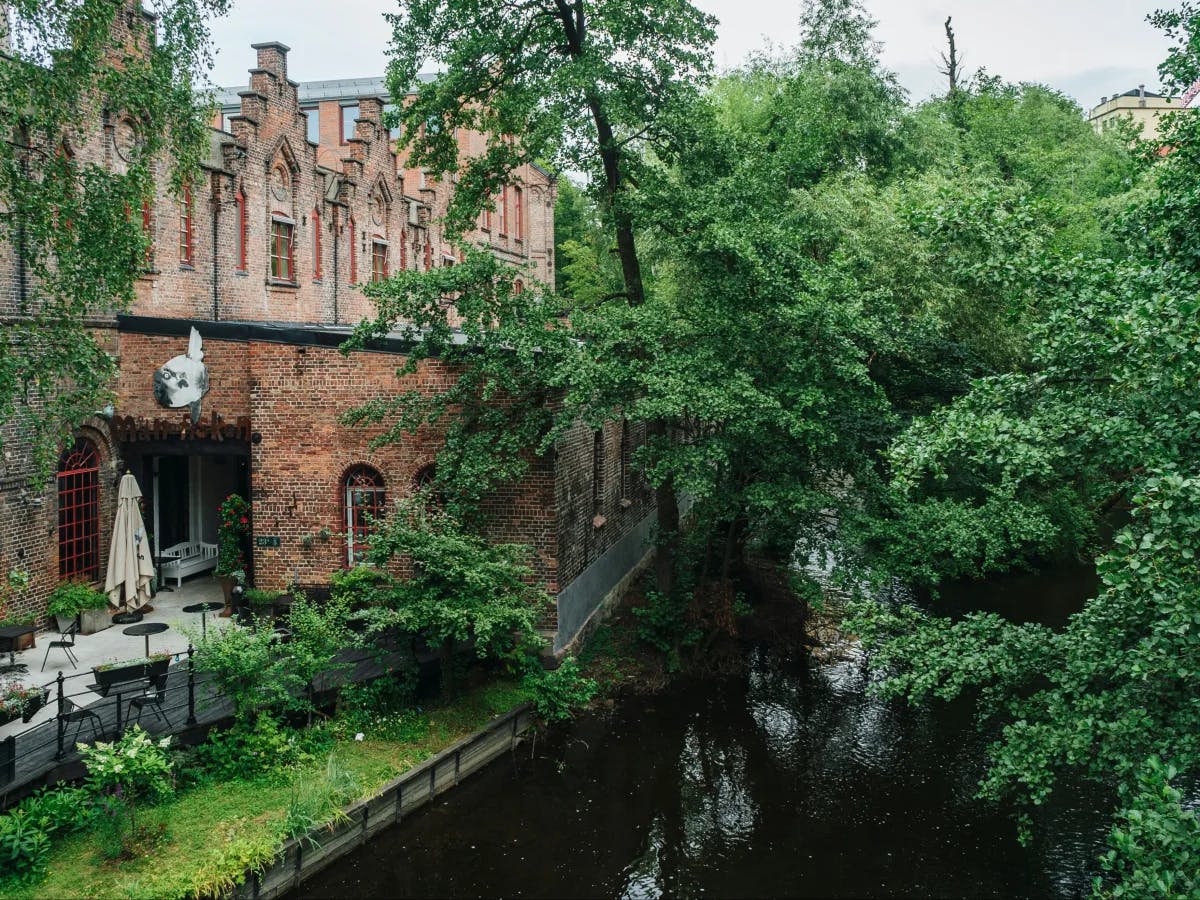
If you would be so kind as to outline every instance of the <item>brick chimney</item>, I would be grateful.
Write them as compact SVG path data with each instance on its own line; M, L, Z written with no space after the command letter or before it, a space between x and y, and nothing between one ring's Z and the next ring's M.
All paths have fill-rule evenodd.
M273 74L281 83L287 79L287 54L291 48L279 42L252 43L251 48L257 51L257 68Z

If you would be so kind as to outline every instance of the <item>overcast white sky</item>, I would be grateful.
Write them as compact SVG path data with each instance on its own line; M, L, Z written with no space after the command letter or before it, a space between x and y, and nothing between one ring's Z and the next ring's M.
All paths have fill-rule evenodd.
M1151 91L1158 88L1157 68L1168 44L1144 19L1153 8L1172 4L1168 0L867 0L867 6L880 23L876 35L884 44L883 59L917 100L940 88L943 80L936 70L944 39L941 23L952 14L965 69L972 72L982 66L1008 80L1045 82L1075 97L1085 108L1097 104L1100 97L1146 84ZM397 8L394 0L236 0L231 14L213 25L218 56L212 80L221 87L246 84L246 69L254 65L249 43L276 39L290 46L289 75L299 81L383 74L389 29L381 13ZM785 47L797 41L799 0L694 0L720 19L716 59L720 67L734 66L769 40Z

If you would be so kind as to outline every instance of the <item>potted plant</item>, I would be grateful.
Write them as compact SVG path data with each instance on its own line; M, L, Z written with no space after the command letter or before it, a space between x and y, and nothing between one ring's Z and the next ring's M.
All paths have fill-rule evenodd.
M245 581L245 561L244 547L250 528L250 503L236 493L231 493L219 506L218 559L214 574L221 585L224 595L225 609L220 615L228 617L231 613L232 587Z
M11 614L9 603L15 595L29 586L31 579L29 573L22 569L14 568L9 571L3 582L0 582L0 627L14 625L29 625L34 623L35 617L31 615ZM32 632L17 638L13 649L17 651L27 650L35 646L35 636Z
M173 655L164 653L131 660L106 662L92 669L103 696L107 696L112 686L145 680L152 680L167 671Z
M112 622L105 613L108 606L108 597L85 582L70 581L58 585L50 595L47 610L56 620L60 631L65 631L74 621L85 613L99 613L99 617L104 623L101 627L108 627ZM94 633L98 628L86 631L81 628L82 633Z
M33 716L46 704L49 692L47 687L26 687L19 685L13 685L0 692L0 725L7 724L19 718L26 723L30 722Z

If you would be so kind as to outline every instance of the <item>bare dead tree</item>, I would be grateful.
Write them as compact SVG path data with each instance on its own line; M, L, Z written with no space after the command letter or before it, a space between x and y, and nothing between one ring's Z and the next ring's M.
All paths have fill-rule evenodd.
M961 69L961 60L957 54L955 34L951 23L953 18L948 16L944 24L945 31L948 43L948 53L942 53L941 58L943 65L939 72L948 77L949 87L949 96L953 97L959 91L959 80Z

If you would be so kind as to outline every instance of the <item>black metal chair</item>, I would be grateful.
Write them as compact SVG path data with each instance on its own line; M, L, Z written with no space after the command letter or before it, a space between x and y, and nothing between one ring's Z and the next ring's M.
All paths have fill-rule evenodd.
M75 641L79 628L79 620L75 619L66 629L60 630L60 638L48 643L41 670L44 672L49 653L52 649L58 647L65 651L73 668L77 668L78 659L74 653Z
M131 716L134 708L137 707L137 716L131 720L139 723L145 707L150 706L157 717L163 721L166 726L170 727L170 720L162 710L166 697L166 687L169 673L163 673L155 678L151 687L146 694L131 699L129 707Z
M88 721L92 729L93 741L99 741L103 736L102 720L99 714L86 707L81 706L69 697L64 697L65 711L62 717L65 724L73 723L77 725L74 737L70 742L72 746L77 743L84 721Z

